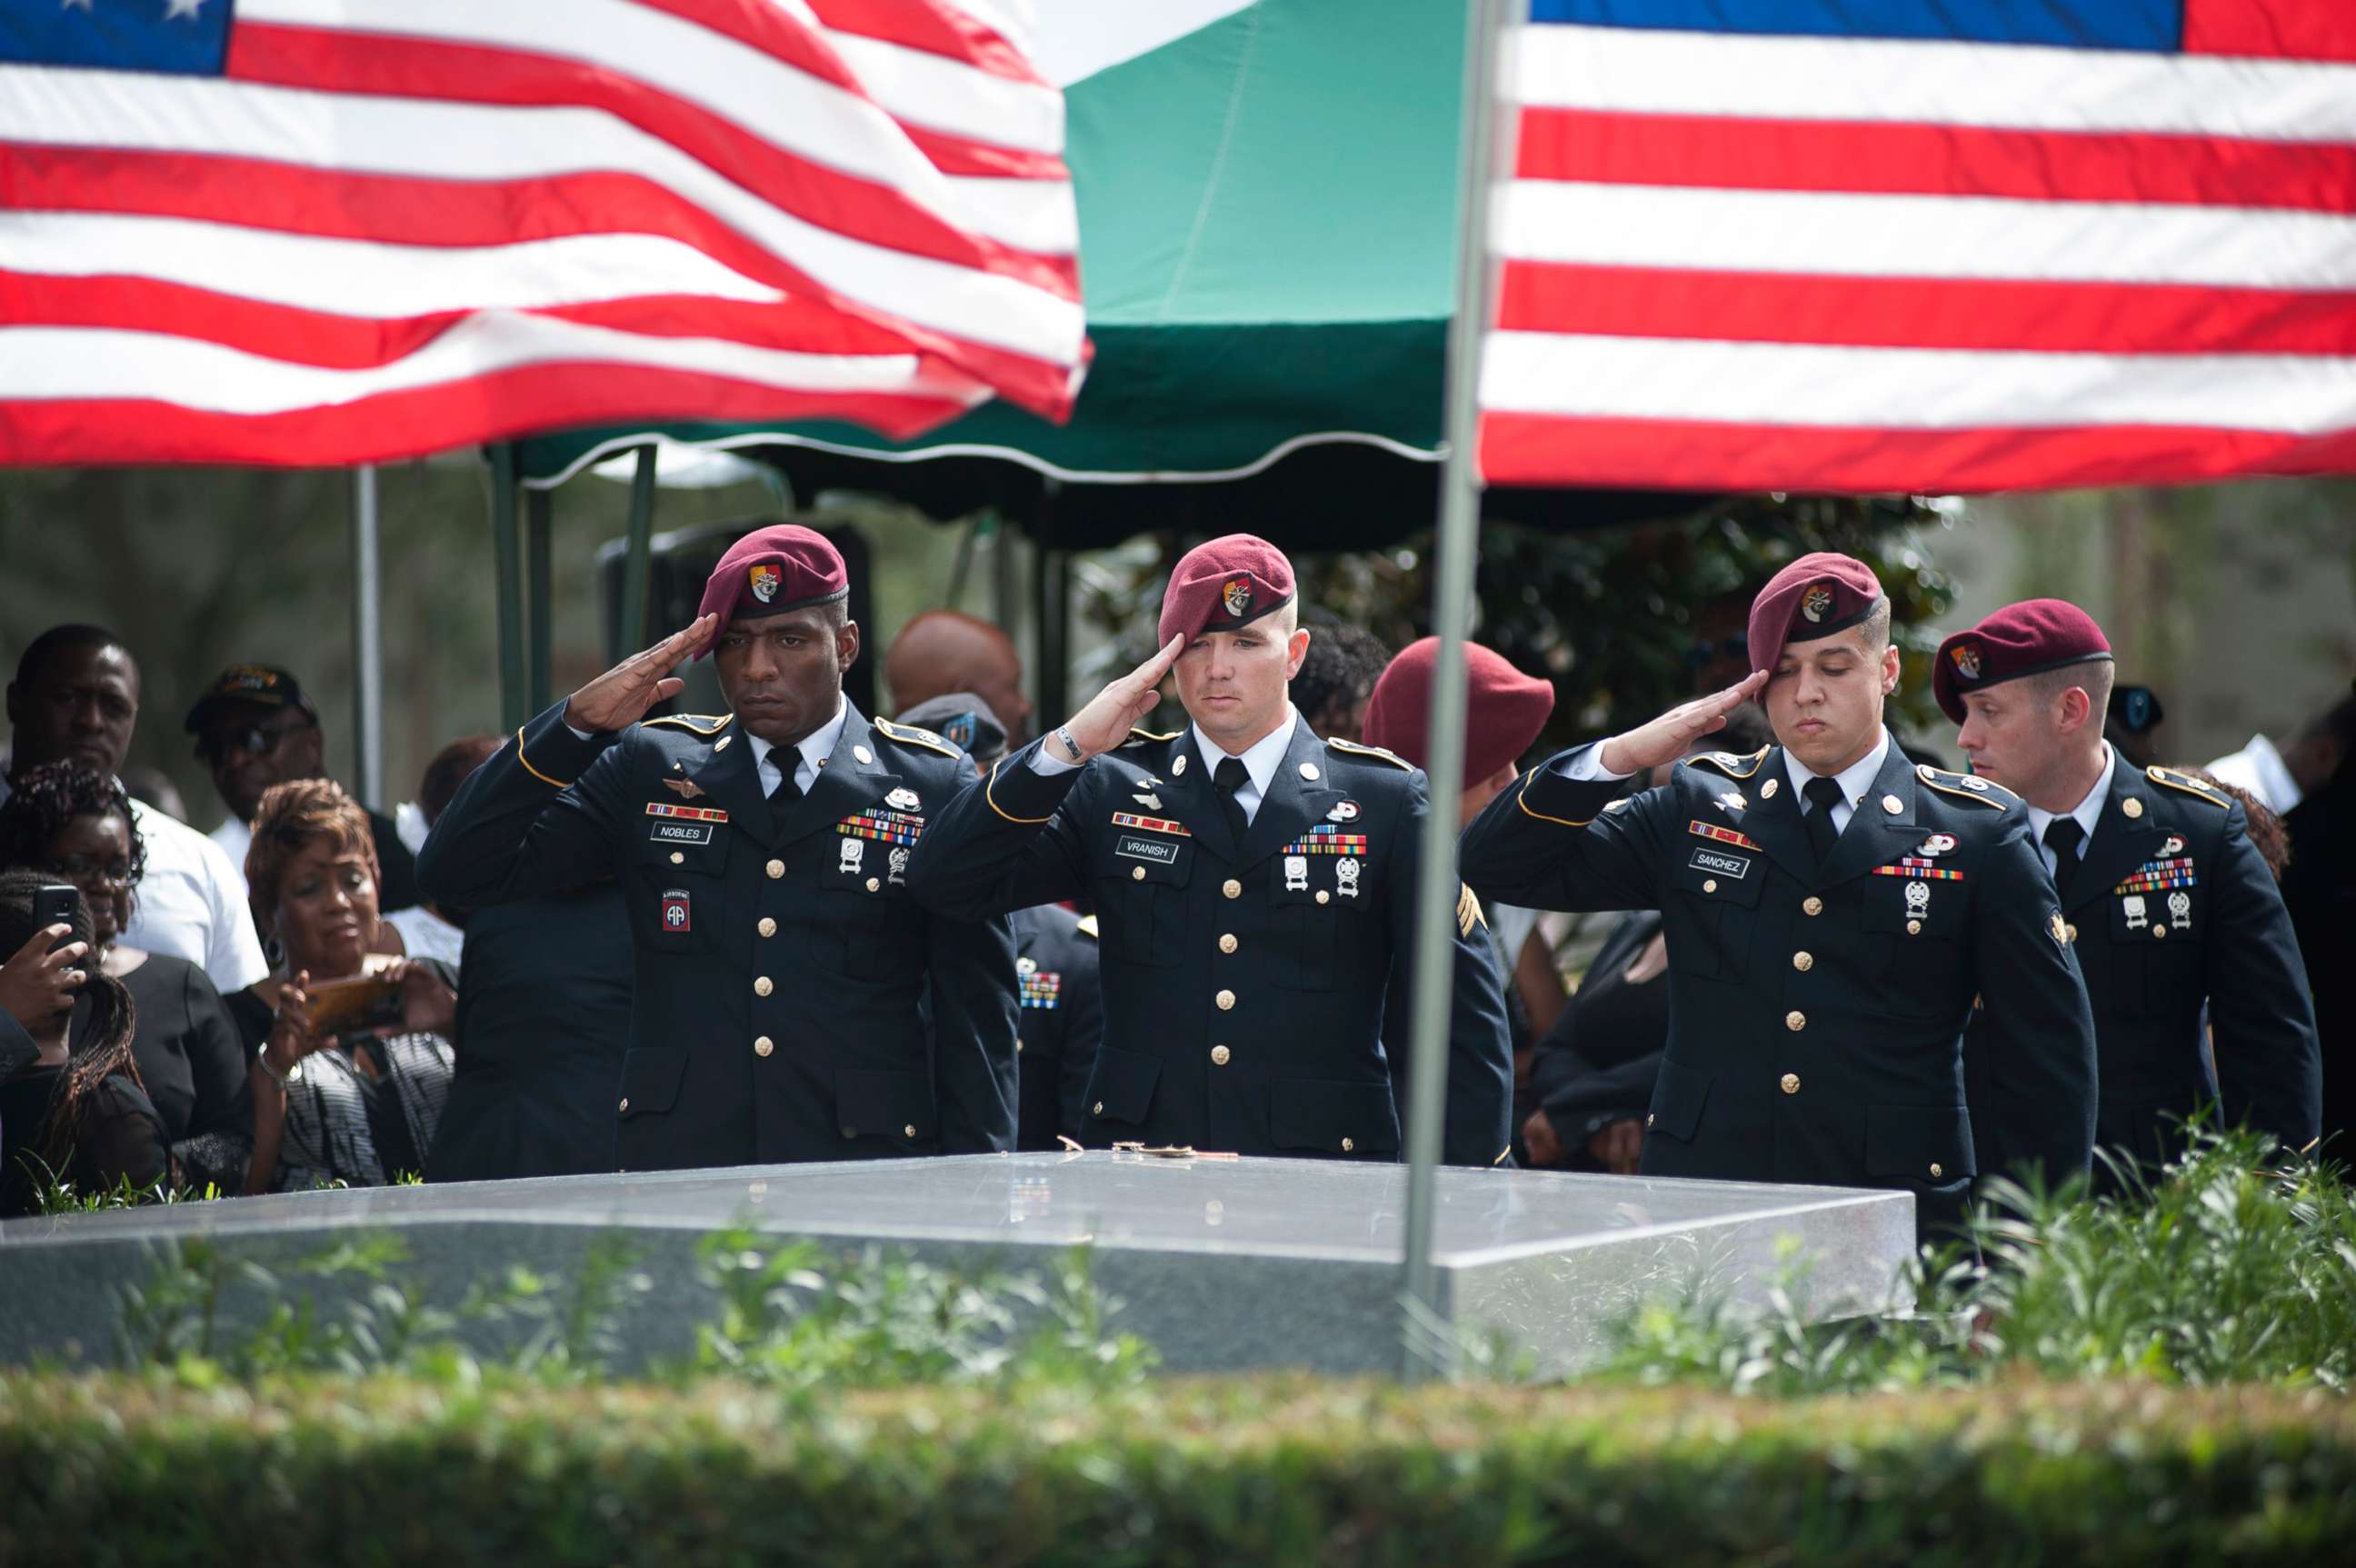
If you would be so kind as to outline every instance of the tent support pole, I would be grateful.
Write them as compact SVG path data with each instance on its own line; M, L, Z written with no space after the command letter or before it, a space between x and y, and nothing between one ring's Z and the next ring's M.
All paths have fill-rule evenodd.
M1443 1144L1459 883L1456 875L1457 804L1462 795L1468 699L1463 645L1472 626L1478 529L1477 380L1487 295L1486 231L1498 46L1502 27L1526 14L1523 0L1476 0L1468 9L1458 190L1458 287L1450 332L1446 388L1448 440L1437 534L1433 621L1439 644L1431 687L1427 768L1430 805L1422 830L1414 926L1413 1000L1407 1136L1409 1166L1404 1223L1401 1305L1402 1377L1411 1380L1451 1369L1450 1337L1438 1331L1443 1320L1432 1253L1436 1172Z
M517 455L513 442L495 443L491 453L493 467L492 527L495 562L501 725L510 734L520 729L529 717L524 647L521 544L518 510Z
M626 563L620 615L620 657L626 658L646 646L650 576L651 530L657 461L657 446L648 445L637 449L627 515Z
M526 563L530 635L528 709L534 714L545 709L552 700L552 493L547 489L531 489L525 492L527 545Z
M1029 532L1033 546L1032 597L1035 619L1036 712L1033 730L1042 732L1067 717L1070 637L1069 553L1045 542L1054 536L1054 515L1061 482L1049 477L1043 484L1037 516Z
M380 811L384 805L382 579L381 575L378 470L375 465L362 465L354 469L352 525L350 539L353 588L353 636L355 775L362 804Z

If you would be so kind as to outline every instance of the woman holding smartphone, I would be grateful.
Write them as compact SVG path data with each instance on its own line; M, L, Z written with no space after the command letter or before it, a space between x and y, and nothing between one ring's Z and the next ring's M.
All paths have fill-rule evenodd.
M5 1165L0 1167L0 1218L36 1213L43 1191L63 1183L80 1195L154 1187L171 1174L162 1122L139 1084L131 1049L134 1006L119 979L84 968L93 938L88 908L76 899L63 931L38 908L40 893L56 879L29 871L0 872L0 951L18 956L37 942L44 953L62 940L61 966L44 969L56 982L30 989L24 1014L10 1013L36 1049L34 1057L0 1079L0 1146L5 1146ZM69 1029L78 991L90 993L92 1024L70 1048Z
M262 797L245 866L256 926L284 952L281 970L230 1001L255 1054L252 1069L255 1141L244 1188L249 1192L303 1190L338 1182L353 1187L385 1185L423 1167L448 1096L455 993L434 965L369 951L379 921L377 867L369 818L332 780L306 779L280 783Z

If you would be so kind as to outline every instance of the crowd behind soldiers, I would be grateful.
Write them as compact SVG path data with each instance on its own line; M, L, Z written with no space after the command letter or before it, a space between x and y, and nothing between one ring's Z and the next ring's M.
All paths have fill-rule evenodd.
M182 721L226 814L202 835L163 780L125 772L142 689L133 647L100 628L58 626L21 650L7 696L11 746L0 803L0 1215L94 1192L216 1194L791 1161L1109 1146L1376 1161L1400 1158L1420 821L1436 809L1462 829L1443 1157L1457 1165L1902 1187L1926 1230L1962 1214L1976 1178L2007 1169L2105 1177L2096 1146L2157 1162L2195 1118L2249 1124L2307 1154L2349 1126L2356 696L2278 748L2263 738L2204 772L2149 756L2158 698L2121 683L2101 628L2061 600L2010 605L1940 646L1933 686L1967 772L1905 746L1883 721L1900 676L1886 596L1862 562L1813 554L1786 566L1751 603L1742 678L1659 716L1522 768L1553 709L1552 685L1474 645L1462 795L1428 799L1430 639L1398 652L1297 599L1290 562L1265 541L1229 535L1189 553L1169 580L1153 656L1061 723L1034 724L1012 642L988 622L935 610L901 628L882 661L898 718L862 715L841 689L861 645L841 558L819 534L786 524L750 532L715 567L696 620L506 736L463 736L437 753L398 821L366 810L327 778L319 713L292 671L244 663L220 672ZM715 660L724 712L663 714L688 659ZM1184 722L1149 730L1167 680Z

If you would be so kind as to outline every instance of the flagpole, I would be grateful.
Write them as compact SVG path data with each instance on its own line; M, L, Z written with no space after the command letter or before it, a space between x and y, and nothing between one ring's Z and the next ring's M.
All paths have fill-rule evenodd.
M1431 686L1427 764L1430 803L1423 829L1416 908L1410 1069L1406 1144L1409 1163L1403 1239L1402 1375L1410 1381L1438 1370L1425 1327L1440 1312L1432 1250L1436 1167L1442 1152L1458 883L1455 869L1467 705L1463 646L1471 626L1478 527L1477 380L1488 298L1487 224L1498 63L1503 27L1526 14L1526 0L1468 0L1457 207L1459 274L1450 331L1445 393L1447 441L1435 550L1434 631L1439 642Z
M379 477L375 464L363 464L354 469L352 525L350 540L353 576L353 642L355 779L361 804L377 811L385 810L383 644Z

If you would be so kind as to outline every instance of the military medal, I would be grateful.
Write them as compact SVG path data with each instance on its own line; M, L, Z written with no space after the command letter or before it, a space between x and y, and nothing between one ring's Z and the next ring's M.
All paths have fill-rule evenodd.
M845 837L841 841L839 870L841 875L856 875L862 871L863 861L864 841L855 837Z
M2171 928L2178 929L2190 929L2191 900L2188 893L2178 891L2169 894L2167 900Z
M1360 862L1355 858L1344 857L1336 862L1337 891L1341 897L1355 898L1359 891Z
M1028 975L1036 972L1038 967L1036 960L1029 955L1018 957L1016 963L1016 969L1019 975Z
M888 878L891 883L896 885L904 884L905 871L911 852L904 847L892 847L888 853Z
M1345 800L1334 803L1326 813L1328 822L1345 822L1355 820L1361 813L1361 807L1354 800Z
M911 789L902 787L891 790L885 798L886 804L894 809L903 811L916 811L920 805L919 797Z
M1730 813L1739 814L1747 809L1748 801L1739 791L1730 790L1714 797L1715 803Z
M2186 841L2180 836L2170 834L2165 841L2159 852L2159 858L2165 859L2180 854L2186 846Z
M2127 930L2136 930L2144 929L2148 923L2145 898L2140 895L2126 895L2122 897L2122 907Z
M1307 891L1307 878L1308 856L1300 854L1289 854L1282 857L1282 864L1286 891Z
M1916 854L1921 856L1933 857L1953 851L1958 847L1958 841L1952 835L1941 833L1932 835L1918 847Z
M1928 881L1911 880L1904 884L1904 897L1907 913L1910 918L1920 918L1927 916L1931 886Z

